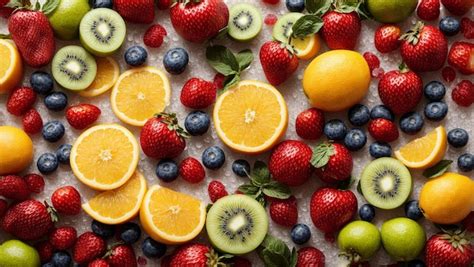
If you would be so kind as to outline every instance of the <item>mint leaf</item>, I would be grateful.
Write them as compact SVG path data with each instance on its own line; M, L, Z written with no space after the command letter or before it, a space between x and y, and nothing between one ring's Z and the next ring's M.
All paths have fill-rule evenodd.
M291 252L290 265L290 267L295 267L297 263L298 258L298 254L295 247L294 246Z
M441 160L441 161L436 164L436 165L432 167L427 169L423 172L423 176L424 176L427 178L434 178L440 176L445 173L453 162L452 160Z
M270 235L267 235L264 240L260 246L258 256L265 262L265 266L286 267L290 266L290 262L292 255L287 245L281 240L274 237Z
M291 192L289 188L286 186L275 181L273 181L263 186L262 192L266 195L274 198L283 199L287 199L291 196Z
M316 168L320 168L325 166L328 162L330 158L334 153L334 148L332 144L328 143L323 143L314 148L313 150L313 154L311 160L311 164Z
M264 162L260 161L256 161L254 164L253 170L251 176L252 183L253 183L258 186L261 186L269 182L270 182L270 174L269 170L267 166Z
M235 55L239 65L240 69L240 71L242 71L248 68L252 62L254 58L252 51L250 49L246 49L239 52L239 53Z
M319 31L322 27L323 23L322 19L315 15L311 14L307 15L305 15L298 19L292 27L292 37L295 38L304 38L309 35L314 34Z
M234 74L240 72L240 67L236 57L228 48L218 45L213 46L209 46L206 51L206 57L209 64L218 72L226 76Z
M305 3L306 8L309 13L313 14L317 14L321 15L327 12L329 9L331 5L331 0L306 0Z
M224 91L236 84L240 81L240 77L239 73L235 73L226 77L225 81L224 82L224 88L220 91Z
M253 185L249 184L245 184L238 187L238 190L246 195L252 196L253 197L257 195L258 192L259 194L260 188Z

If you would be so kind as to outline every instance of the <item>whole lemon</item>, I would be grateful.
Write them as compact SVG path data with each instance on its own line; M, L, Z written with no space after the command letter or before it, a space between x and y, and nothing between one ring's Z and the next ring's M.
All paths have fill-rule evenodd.
M457 223L464 219L471 211L474 207L474 182L468 177L455 173L446 173L438 177L432 179L426 183L421 190L419 198L419 205L426 218L438 224L452 224Z
M33 145L32 141L28 135L22 130L18 128L10 126L0 126L0 175L10 174L14 174L20 172L29 166L33 158Z
M370 72L368 64L365 60L359 53L348 50L333 50L322 54L315 58L305 70L303 80L303 87L306 95L313 106L322 110L331 112L340 111L347 109L361 101L367 93L370 82Z

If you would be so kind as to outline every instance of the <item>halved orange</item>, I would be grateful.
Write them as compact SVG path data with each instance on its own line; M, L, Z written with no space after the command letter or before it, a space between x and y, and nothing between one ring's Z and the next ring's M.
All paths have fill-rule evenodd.
M23 74L23 67L21 58L19 53L14 43L10 40L0 39L0 94L6 93L14 87L19 84L22 78Z
M291 40L291 44L296 52L296 56L301 59L306 60L308 60L316 56L320 49L321 45L321 41L317 34L313 34L303 38L294 38Z
M113 58L109 57L96 57L97 69L97 73L95 79L91 85L87 88L85 90L79 91L79 95L86 97L94 97L104 93L113 87L117 80L120 74L120 69L118 64Z

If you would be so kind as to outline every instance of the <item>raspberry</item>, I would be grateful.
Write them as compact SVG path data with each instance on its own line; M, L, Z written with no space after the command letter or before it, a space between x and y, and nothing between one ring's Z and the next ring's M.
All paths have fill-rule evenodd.
M272 26L277 22L278 18L276 15L272 14L268 14L265 17L264 22L267 26L268 25Z
M31 109L36 100L36 93L31 88L27 87L20 87L14 90L13 90L8 99L7 104L7 111L13 115L20 116L24 114Z
M23 178L25 181L27 185L29 190L34 193L40 193L43 191L45 184L44 180L42 176L37 174L32 173L24 176Z
M466 39L473 39L474 37L474 21L466 17L461 19L461 31Z
M380 67L380 61L378 57L374 54L370 52L365 52L363 55L364 58L368 64L370 69L371 73L373 73L374 70ZM375 77L373 74L372 75L372 77Z
M208 186L208 193L210 198L213 203L217 201L219 199L223 197L228 195L224 185L219 181L213 180Z
M200 162L196 159L191 157L187 157L189 158L184 159L179 166L179 173L182 178L187 181L191 183L198 183L205 179L205 172L204 168Z
M445 81L449 83L450 83L455 80L456 76L456 72L455 71L452 67L447 66L443 68L442 72L442 76Z
M35 245L35 247L39 255L41 263L45 263L50 261L52 257L54 250L54 248L52 244L48 241L41 241Z
M153 24L155 25L150 26L143 37L144 43L146 46L154 48L158 48L163 44L164 38L167 34L167 33L166 29L162 26L158 24Z
M42 130L43 126L43 121L40 114L35 109L31 109L23 116L22 120L23 128L26 133L31 134L36 134L40 132Z
M474 103L474 86L472 82L467 80L463 80L453 89L452 94L452 98L457 104L461 106L468 107L473 103Z
M281 1L279 0L263 0L264 3L275 5L279 3Z

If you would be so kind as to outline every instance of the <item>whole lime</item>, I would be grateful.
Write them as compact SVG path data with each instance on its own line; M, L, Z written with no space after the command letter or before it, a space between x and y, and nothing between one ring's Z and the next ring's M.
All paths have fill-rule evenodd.
M340 232L338 236L338 245L340 250L344 253L348 254L353 257L360 256L361 260L365 261L371 258L379 249L381 245L381 237L379 231L376 226L368 222L364 221L355 221L346 225Z
M394 260L401 261L409 261L415 259L422 251L425 245L426 239L426 235L423 227L413 220L401 217L384 222L381 228L382 243L385 250Z
M56 36L61 39L65 40L69 40L76 39L79 33L79 26L82 19L85 14L90 10L90 6L87 0L61 0L59 4L53 12L49 16L49 20L52 27Z
M411 15L417 6L418 0L368 0L367 5L369 12L373 15L374 19L380 22L387 23L397 23L403 21Z
M0 247L0 266L17 267L33 267L40 266L40 258L38 252L32 247L18 240L10 240L3 243Z

